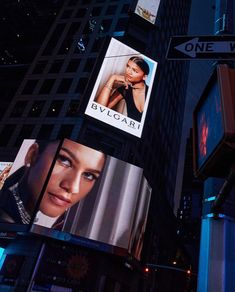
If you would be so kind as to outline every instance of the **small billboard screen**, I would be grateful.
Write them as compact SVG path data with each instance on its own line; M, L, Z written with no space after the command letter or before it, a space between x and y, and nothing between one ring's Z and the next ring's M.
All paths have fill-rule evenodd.
M46 146L49 142L41 141L37 141L29 139L23 141L23 142L13 163L2 163L3 169L0 175L4 176L0 194L0 227L1 231L24 231L28 229L34 217L34 214L37 209L38 200L39 200L48 176L59 142L52 143L50 149ZM46 148L48 153L47 165L45 166L40 165L40 161L41 154Z
M152 0L138 0L135 10L135 13L147 21L153 24L155 24L158 10L159 8L160 0L150 1Z
M4 183L10 172L13 162L0 162L0 191L2 188Z
M137 137L141 137L147 110L155 76L157 66L157 62L151 59L130 47L117 40L112 38L110 42L89 99L89 101L85 111L85 114Z
M105 155L104 153L71 140L65 139L59 149L54 166L38 207L31 230L31 232L48 236L63 240L113 252L117 249L119 253L125 252L133 254L137 259L140 258L151 193L151 188L143 174L143 169L136 166L110 156Z

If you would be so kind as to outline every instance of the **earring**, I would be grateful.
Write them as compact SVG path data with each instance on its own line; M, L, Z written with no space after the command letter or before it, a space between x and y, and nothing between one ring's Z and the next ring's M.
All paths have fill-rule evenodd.
M26 166L28 168L31 166L30 163L27 163Z

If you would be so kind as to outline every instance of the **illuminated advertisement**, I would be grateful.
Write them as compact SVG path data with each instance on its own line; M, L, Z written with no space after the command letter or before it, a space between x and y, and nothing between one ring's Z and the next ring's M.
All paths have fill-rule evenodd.
M7 177L0 193L0 220L1 226L24 226L34 233L40 234L78 243L97 242L97 246L109 251L105 245L119 248L131 253L138 259L141 252L151 193L151 188L143 174L143 169L136 166L107 155L102 152L68 139L60 141L41 141L28 139L23 142L12 166L12 171Z
M6 230L13 231L27 230L27 229L32 221L37 208L38 200L40 199L40 195L46 182L47 177L58 146L59 142L55 142L51 144L49 142L37 141L30 139L24 141L22 144L7 176L0 192L0 222L2 231ZM42 163L43 159L38 159L44 151L46 149L47 149L46 153L48 154L47 161L44 165Z
M149 0L138 0L135 10L135 13L139 15L139 16L153 24L155 24L156 19L159 6L160 2L160 0L151 1Z
M110 42L89 100L85 113L90 116L105 123L138 137L141 137L152 88L157 66L157 62L151 59L117 40L112 38Z
M9 174L10 171L13 163L11 162L0 162L0 190L1 190L6 179Z
M59 150L54 167L39 206L39 210L36 214L31 231L35 233L51 236L64 240L72 240L71 235L76 236L105 244L127 250L139 259L142 247L147 215L151 193L151 189L146 179L144 178L142 169L136 166L106 155L99 151L73 141L65 139Z

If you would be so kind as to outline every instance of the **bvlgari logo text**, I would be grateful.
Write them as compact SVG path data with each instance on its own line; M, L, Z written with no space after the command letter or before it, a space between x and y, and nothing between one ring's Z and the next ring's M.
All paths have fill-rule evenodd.
M102 115L107 116L107 119L112 119L118 121L122 124L126 124L129 127L133 129L139 129L140 127L140 123L122 115L116 112L115 111L101 105L93 102L91 105L91 109L102 114Z

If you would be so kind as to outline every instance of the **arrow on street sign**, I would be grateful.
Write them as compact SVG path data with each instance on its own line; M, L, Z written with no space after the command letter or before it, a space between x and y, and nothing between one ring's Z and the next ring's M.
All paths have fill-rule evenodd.
M167 59L221 59L219 60L228 59L235 59L235 36L227 36L221 35L223 36L183 36L185 37L180 36L172 37L169 46L167 54Z

